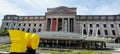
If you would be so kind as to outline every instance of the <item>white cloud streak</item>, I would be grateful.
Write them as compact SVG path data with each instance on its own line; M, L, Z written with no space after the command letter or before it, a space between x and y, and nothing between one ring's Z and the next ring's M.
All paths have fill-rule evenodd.
M120 6L118 2L116 1L110 4L104 5L99 6L92 10L94 11L90 13L92 14L99 15L106 15L119 14L120 12L120 7L118 6Z
M37 9L49 8L53 7L62 6L65 5L60 2L58 1L60 0L24 0L26 3L33 7Z
M84 15L110 15L119 14L120 12L120 7L119 3L120 3L119 1L113 1L115 2L111 2L110 4L98 4L100 5L96 7L91 9L92 8L86 7L88 6L83 6L79 4L80 5L76 5L78 10L77 11L77 12L80 16L81 14Z
M19 8L14 4L10 3L6 0L0 0L0 27L1 25L1 21L4 17L4 15L9 14L14 14L21 15L26 13L24 12L23 11L23 10Z

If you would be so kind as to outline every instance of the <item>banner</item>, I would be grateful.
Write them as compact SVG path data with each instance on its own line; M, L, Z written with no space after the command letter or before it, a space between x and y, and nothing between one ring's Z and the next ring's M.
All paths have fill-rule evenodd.
M47 27L47 31L50 31L51 20L49 19L48 18Z
M72 17L70 20L70 32L75 32L73 31L74 25L74 21Z
M66 17L64 20L64 31L67 32L68 28L68 21Z
M52 22L52 31L56 31L56 19L54 18Z

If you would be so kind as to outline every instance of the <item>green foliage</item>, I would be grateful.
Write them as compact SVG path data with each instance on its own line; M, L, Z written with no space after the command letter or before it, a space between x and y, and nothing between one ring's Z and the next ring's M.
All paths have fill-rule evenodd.
M5 36L9 35L8 31L6 30L0 30L0 36Z
M58 52L56 51L52 51L51 54L58 54Z
M72 54L81 54L81 51L72 51Z
M9 44L0 44L0 50L9 50L10 46Z
M96 52L87 50L83 51L81 51L81 54L96 54Z
M63 52L63 54L69 54L69 52Z

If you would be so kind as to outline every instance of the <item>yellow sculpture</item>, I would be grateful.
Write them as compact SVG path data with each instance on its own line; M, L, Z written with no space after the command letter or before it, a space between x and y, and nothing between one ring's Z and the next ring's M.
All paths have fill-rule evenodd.
M31 49L36 50L39 44L39 40L40 40L39 36L37 34L33 34L21 31L22 30L9 30L9 32L11 43L10 52L16 52L17 53L26 52L27 49Z

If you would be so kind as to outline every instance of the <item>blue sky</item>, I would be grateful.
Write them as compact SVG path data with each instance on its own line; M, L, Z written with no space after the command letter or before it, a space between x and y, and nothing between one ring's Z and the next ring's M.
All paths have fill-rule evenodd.
M120 14L120 0L0 0L0 26L1 24L1 20L3 19L4 15L9 14L24 15L44 15L46 11L47 8L52 8L60 6L75 7L77 7L77 14L80 15L109 15L116 14Z

